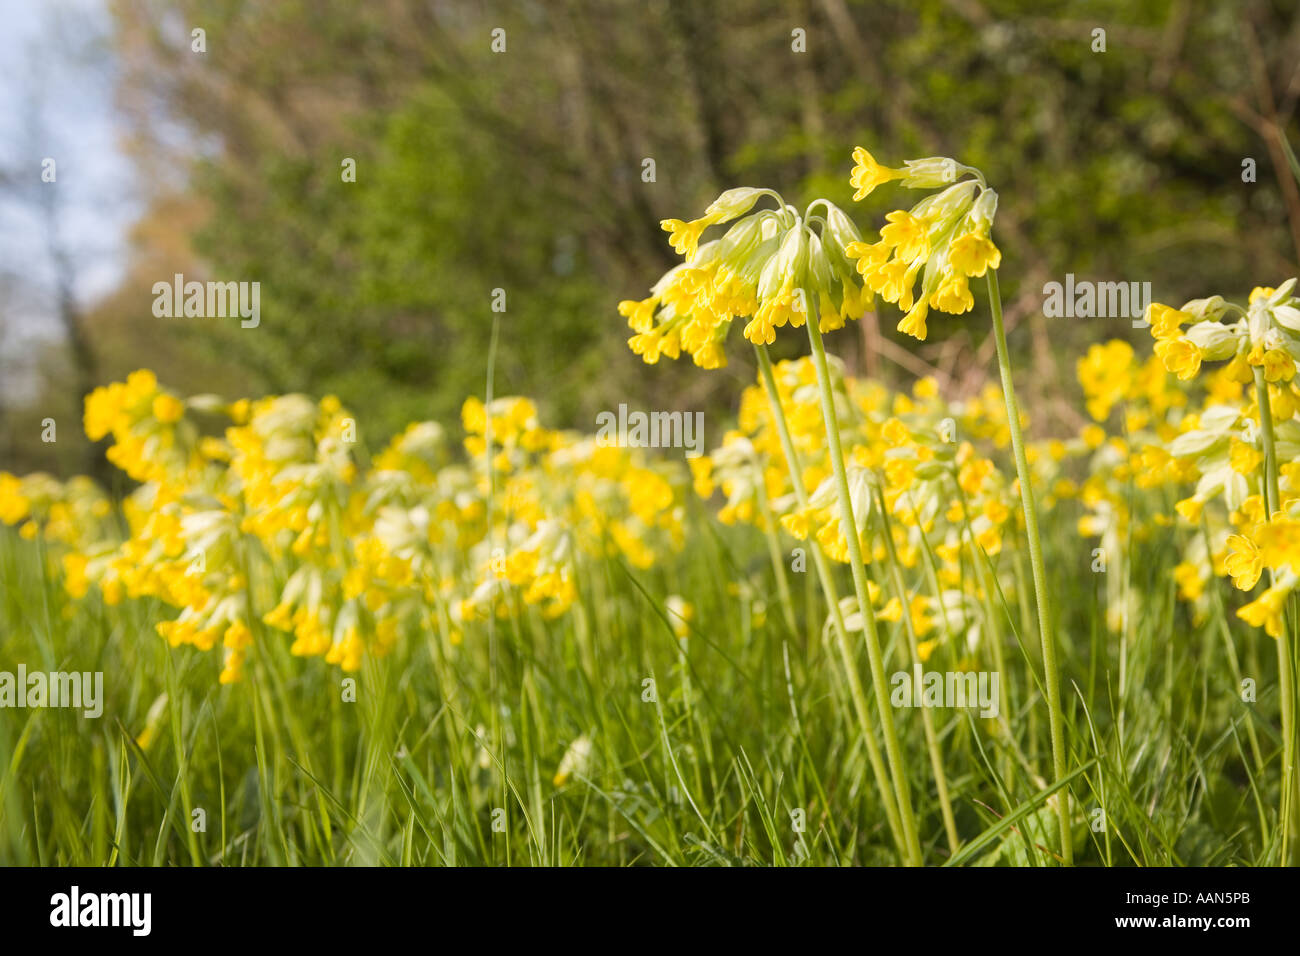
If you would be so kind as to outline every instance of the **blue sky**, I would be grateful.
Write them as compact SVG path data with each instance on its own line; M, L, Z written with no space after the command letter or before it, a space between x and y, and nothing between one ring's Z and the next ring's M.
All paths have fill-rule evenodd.
M109 43L110 20L105 0L0 0L0 168L17 180L0 187L0 358L4 358L3 386L8 394L26 391L31 385L30 362L33 340L58 336L48 299L50 269L43 216L39 215L40 189L56 189L58 229L77 266L76 292L83 305L112 290L124 272L127 230L138 213L131 166L121 149L122 127L114 105L114 60ZM56 161L57 183L41 183L42 161L48 157Z

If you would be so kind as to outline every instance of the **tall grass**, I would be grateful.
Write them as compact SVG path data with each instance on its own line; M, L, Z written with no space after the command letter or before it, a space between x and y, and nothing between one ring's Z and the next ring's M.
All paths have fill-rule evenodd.
M760 531L719 526L698 503L691 506L692 547L652 572L638 572L617 559L590 564L573 612L553 622L525 610L495 624L494 653L471 638L454 647L443 634L406 632L393 655L368 661L356 677L356 701L344 702L341 672L318 659L291 658L282 637L259 639L244 682L219 687L215 655L167 647L152 627L168 609L151 601L128 601L108 614L96 596L70 602L36 544L0 533L0 669L103 670L106 702L100 720L62 709L0 709L0 861L7 864L795 865L893 864L903 862L886 822L833 638L820 628L827 609L810 582L793 575L796 620L818 625L790 631ZM1174 537L1129 543L1128 586L1148 596L1143 613L1131 622L1119 681L1121 642L1106 628L1102 576L1084 573L1073 529L1065 518L1044 524L1045 561L1060 617L1062 704L1076 812L1072 819L1076 862L1085 866L1267 864L1279 861L1277 699L1264 637L1219 611L1197 627L1177 603L1166 565ZM982 720L966 711L933 710L960 847L954 855L947 839L919 709L893 712L925 863L1044 865L1057 859L1049 727L1043 719L1037 643L1008 623L1003 679L1011 709L1002 721ZM887 672L909 669L904 628L881 621L882 665ZM571 742L585 734L594 743L590 762L561 787L551 780ZM689 637L678 639L663 599L680 593L698 608ZM1242 665L1259 677L1260 699L1243 704L1234 675ZM927 668L955 668L954 650L942 645ZM1019 611L995 594L1004 623L1019 621ZM852 593L846 569L837 566L839 591Z

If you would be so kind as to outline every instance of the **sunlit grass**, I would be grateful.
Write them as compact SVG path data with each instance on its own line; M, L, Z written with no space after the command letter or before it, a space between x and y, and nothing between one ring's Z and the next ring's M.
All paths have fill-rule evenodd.
M101 719L53 708L0 711L0 859L10 864L823 865L898 863L863 753L862 737L804 577L792 589L799 621L818 624L792 635L773 599L776 592L758 531L720 528L698 506L691 517L703 530L678 561L646 574L615 560L594 564L572 614L553 622L528 613L495 623L490 641L469 640L455 648L440 634L406 632L391 656L368 659L356 678L356 703L342 700L343 673L318 659L291 658L284 639L259 640L243 682L219 687L215 655L167 647L152 627L167 609L150 601L127 602L109 613L96 598L72 602L41 568L37 544L1 537L3 665L104 671L106 701ZM1144 613L1133 621L1121 689L1117 643L1105 626L1095 575L1077 572L1077 538L1049 523L1045 541L1060 610L1068 739L1073 742L1076 863L1125 865L1246 864L1276 862L1277 773L1251 754L1249 724L1268 755L1276 751L1276 696L1261 679L1259 701L1243 704L1226 658L1225 627L1250 669L1269 660L1260 635L1218 614L1202 628L1191 627L1158 560L1168 541L1135 546L1131 586L1147 595ZM1043 865L1054 847L1052 810L1045 803L1052 764L1032 642L1021 632L1006 647L1007 729L964 710L933 710L962 844L952 862ZM918 709L896 711L927 864L950 862ZM560 788L551 781L571 742L585 734L593 744L589 763ZM662 599L680 593L698 609L691 634L679 641ZM888 671L901 670L905 644L900 626L881 623ZM162 693L169 698L142 748L150 708ZM195 809L206 813L204 832L194 832Z

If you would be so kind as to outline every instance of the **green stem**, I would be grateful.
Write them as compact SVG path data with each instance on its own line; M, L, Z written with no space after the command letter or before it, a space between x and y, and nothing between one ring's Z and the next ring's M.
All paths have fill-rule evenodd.
M989 268L986 274L999 368L1007 411L1008 425L1016 463L1037 607L1038 627L1042 651L1055 783L1059 784L1066 778L1068 769L1060 694L1060 680L1043 556L1029 467L1014 389L996 270ZM1070 827L1069 788L1063 786L1058 795L1057 806L1063 865L1070 866L1074 862Z
M919 692L924 679L924 667L921 658L906 585L902 575L893 537L892 527L882 494L877 490L878 507L883 521L882 534L889 558L893 587L902 609L902 620L912 660L915 689ZM921 717L946 835L951 853L956 853L960 842L952 809L942 755L930 708L921 706ZM942 614L942 598L936 577L934 581L936 599L940 604L940 613Z
M841 444L840 432L825 352L816 316L809 316L806 324L817 377L832 469L835 475L840 509L841 530L844 535L858 604L863 622L873 686L884 736L886 754L894 783L907 850L908 864L921 865L921 853L904 764L889 699L876 619L872 608Z
M823 593L829 605L831 622L849 685L850 693L861 728L870 764L891 831L900 853L905 855L901 824L892 790L892 784L876 739L876 734L865 692L855 665L853 651L844 622L837 589L825 556L817 542L808 542ZM756 346L759 368L780 439L790 478L800 508L808 508L808 495L802 479L802 467L791 437L780 399L767 346Z
M785 572L776 525L765 486L766 475L762 466L755 461L754 465L757 475L756 497L775 578L784 618L792 636L798 636L799 630L794 611L792 598Z
M1276 641L1279 672L1282 746L1281 759L1281 787L1279 819L1282 834L1280 859L1284 865L1290 864L1293 850L1295 804L1294 799L1295 775L1295 680L1291 642L1291 622L1286 620ZM1281 507L1276 448L1271 404L1263 369L1257 366L1254 370L1255 388L1264 454L1266 504L1269 522Z

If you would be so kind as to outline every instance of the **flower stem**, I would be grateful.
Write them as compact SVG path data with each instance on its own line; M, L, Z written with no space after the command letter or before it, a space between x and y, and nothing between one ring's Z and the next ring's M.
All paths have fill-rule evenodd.
M1049 729L1055 782L1059 783L1066 777L1068 768L1060 693L1060 679L1041 542L1029 468L1014 389L996 270L989 267L986 276L1000 375L1005 399L1009 429L1016 465L1035 593L1049 716ZM1063 865L1073 865L1073 850L1070 826L1069 787L1063 787L1058 794L1057 806Z
M916 692L921 689L924 678L924 669L906 585L902 575L893 537L892 527L882 494L877 488L878 504L883 521L882 535L888 552L893 587L902 608L902 621L913 665L913 676ZM935 779L937 794L950 853L956 853L960 843L951 803L941 750L930 709L922 705L920 709L925 738ZM942 615L942 598L936 577L934 581L936 599L940 604Z
M853 651L844 622L837 589L825 556L817 542L810 542L809 547L824 596L828 603L832 626L847 676L850 692L859 721L870 764L892 834L901 855L904 850L901 825L889 775L881 754L864 689L854 664ZM808 507L808 495L802 479L802 467L791 437L780 399L767 346L755 346L760 371L771 410L779 435L790 478L800 508Z
M1279 823L1282 835L1280 857L1282 865L1289 865L1294 848L1294 830L1296 806L1294 798L1295 776L1295 678L1293 660L1291 621L1286 619L1276 641L1279 673L1282 747L1281 758L1281 792L1279 804ZM1254 367L1254 380L1264 454L1265 494L1269 522L1281 507L1277 457L1271 404L1263 369Z
M884 735L885 749L894 783L907 851L907 863L920 866L922 859L907 779L890 703L876 621L869 594L864 564L843 456L839 427L824 347L816 316L809 316L806 323L817 377L832 469L835 475L840 509L840 519L859 608L863 623L874 692Z
M766 480L764 469L755 461L754 466L757 472L758 482L756 489L756 497L764 527L764 532L785 622L792 636L798 636L799 630L794 611L791 594L785 572L775 520L764 484Z

